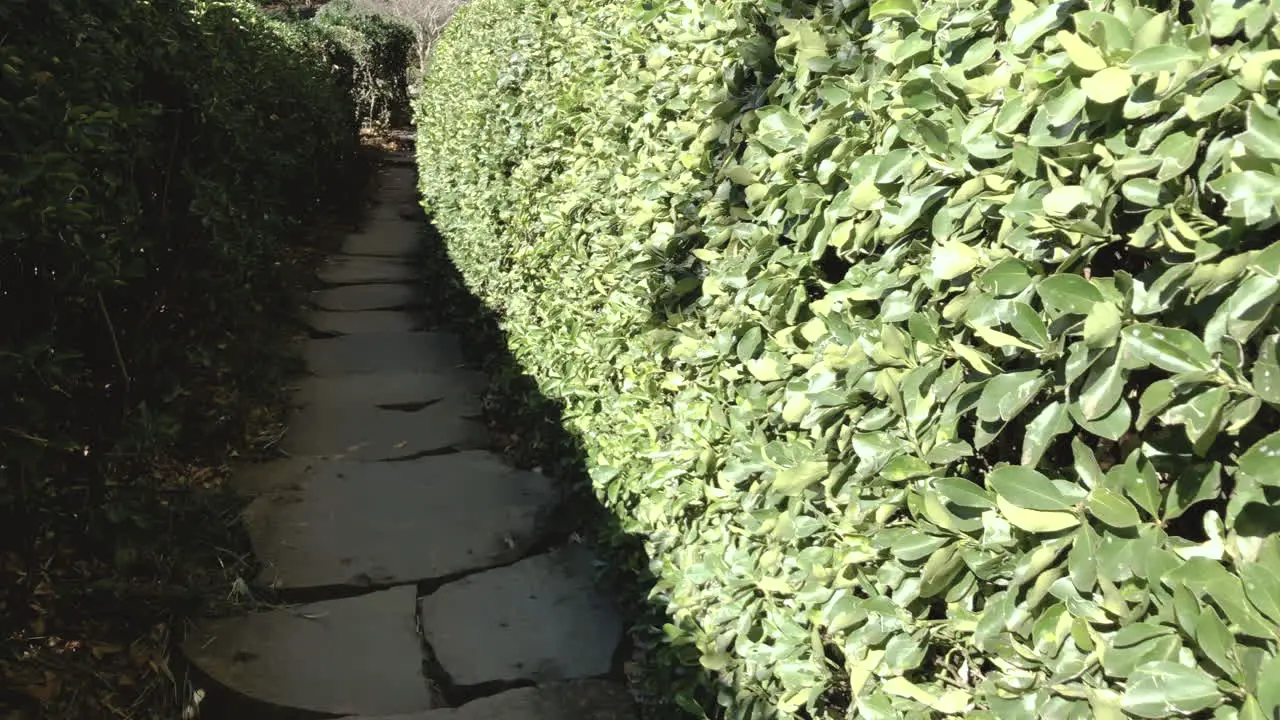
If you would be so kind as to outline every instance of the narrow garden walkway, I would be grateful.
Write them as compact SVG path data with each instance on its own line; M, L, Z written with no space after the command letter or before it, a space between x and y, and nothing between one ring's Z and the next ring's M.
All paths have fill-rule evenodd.
M421 236L412 153L389 155L379 178L379 201L362 232L352 235L318 273L326 288L316 293L308 322L316 332L304 350L311 374L298 388L296 412L281 447L289 457L243 470L236 488L253 498L243 518L263 570L258 582L314 602L207 622L189 636L183 650L196 667L232 692L283 710L384 720L619 720L633 717L626 689L608 679L624 626L610 599L595 587L592 557L578 544L547 551L548 520L563 498L562 489L550 477L514 469L490 452L479 401L485 379L463 367L458 337L422 330L414 312L420 273L414 261Z

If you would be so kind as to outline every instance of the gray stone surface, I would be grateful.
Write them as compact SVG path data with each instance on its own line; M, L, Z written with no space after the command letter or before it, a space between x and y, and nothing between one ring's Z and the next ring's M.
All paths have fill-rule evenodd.
M317 376L331 376L349 374L418 372L443 372L457 369L463 363L458 337L449 333L427 332L406 333L369 333L346 335L333 338L306 341L303 354L311 373Z
M481 397L487 382L483 374L463 369L448 372L436 373L421 372L349 375L306 378L300 382L293 398L294 404L300 407L316 406L316 412L323 413L353 407L391 407L410 408L417 404L449 399L463 416L479 415L482 411Z
M466 686L492 682L526 680L541 682L598 677L608 673L624 628L618 610L596 585L590 555L578 545L547 554L533 557L510 566L482 572L446 585L421 600L420 620L425 638L442 667L455 684Z
M317 269L317 276L321 282L332 285L347 285L408 282L417 276L416 268L406 262L392 258L333 255Z
M370 284L341 286L318 291L312 294L312 303L321 310L346 312L396 309L405 307L413 303L417 297L416 289L408 284Z
M389 204L416 201L417 197L417 178L415 170L412 166L398 165L393 165L382 169L378 172L379 198L383 204Z
M315 311L306 314L305 323L313 329L324 333L354 334L374 332L407 332L420 329L420 322L407 312L398 310L343 312Z
M406 206L394 204L384 204L373 210L373 218L360 232L349 235L345 238L341 247L342 252L350 255L373 256L399 258L409 258L419 253L423 242L421 223L407 221L401 216Z
M440 709L417 713L371 718L348 718L345 720L633 720L636 716L633 701L624 687L617 683L597 680L585 680L512 690L477 700L454 709Z
M391 715L423 711L436 706L421 669L423 657L414 617L415 588L403 587L356 597L203 622L190 632L183 645L184 654L204 673L240 694L275 705L334 715Z
M366 461L395 460L438 451L485 448L489 443L488 431L481 422L467 417L473 413L474 405L462 400L445 399L413 412L382 409L375 406L329 406L323 411L300 411L291 421L279 448L290 455Z
M392 463L317 462L276 467L277 477L272 491L259 495L247 508L244 516L256 557L264 564L259 580L283 588L386 585L434 579L515 561L539 540L548 519L562 498L555 481L542 475L514 469L488 453L470 452Z

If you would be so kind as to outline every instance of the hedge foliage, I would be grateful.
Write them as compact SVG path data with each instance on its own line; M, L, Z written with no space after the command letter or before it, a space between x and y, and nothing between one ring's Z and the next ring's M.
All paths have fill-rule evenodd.
M1280 366L1278 362L1280 147L1280 6L1270 2L1118 0L682 0L478 0L458 16L437 49L419 108L422 189L471 288L504 313L513 349L586 442L597 494L649 544L672 645L690 644L721 683L727 717L1230 718L1260 720L1280 713L1280 506Z
M0 212L0 549L12 549L39 532L40 512L74 512L86 520L110 513L108 487L132 482L129 467L185 442L234 438L238 429L229 417L252 389L274 377L256 315L286 305L277 266L287 234L314 209L327 173L354 151L356 138L349 98L327 64L304 52L305 39L291 27L267 18L246 3L211 0L52 0L40 3L0 0ZM57 505L59 497L77 497L80 508ZM11 606L9 619L16 620L23 608Z
M333 65L352 92L358 120L363 126L388 127L408 114L408 69L414 54L415 37L411 28L402 22L354 7L351 0L338 0L322 6L312 20L302 24L301 30L311 35L316 49Z

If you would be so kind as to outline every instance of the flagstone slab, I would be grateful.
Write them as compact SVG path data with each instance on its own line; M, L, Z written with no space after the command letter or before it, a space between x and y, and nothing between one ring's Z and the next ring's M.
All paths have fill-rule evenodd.
M305 321L310 328L323 333L354 334L376 332L409 332L421 329L421 323L409 312L398 310L374 310L370 311L345 312L315 311L306 314Z
M407 282L415 278L418 274L413 266L399 259L378 257L368 257L348 255L336 255L329 258L317 270L317 276L321 282L331 285L348 285Z
M412 305L418 296L416 288L407 284L367 284L363 285L347 285L316 291L312 296L312 304L321 310L347 312L400 309Z
M430 373L426 372L382 373L305 378L299 382L293 397L295 406L305 408L315 406L317 412L327 412L335 408L370 407L411 409L429 403L449 399L463 416L475 416L482 412L481 399L488 382L482 373L461 368L448 372Z
M596 680L585 680L511 690L473 701L457 708L432 710L427 712L370 718L347 718L344 720L634 720L636 716L634 704L626 689L619 683Z
M347 236L341 246L341 252L350 255L371 256L397 258L411 258L420 253L423 242L423 230L421 222L408 222L402 217L404 205L390 203L379 206L372 211L373 216L361 231Z
M460 343L457 336L449 333L429 332L389 333L365 333L306 341L303 354L311 374L318 376L332 376L348 374L396 373L407 372L444 372L459 368L463 363Z
M475 405L464 400L445 399L413 412L383 409L376 406L332 407L322 412L305 410L294 415L279 448L290 455L366 461L398 460L428 453L488 447L490 440L486 427L477 419L471 419L476 413Z
M469 452L394 463L324 462L278 466L273 490L260 495L245 509L244 518L255 553L264 567L258 580L285 589L343 586L362 587L421 582L516 561L541 539L550 517L562 500L562 491L553 480L541 474L517 470L489 453Z
M455 685L466 686L523 680L544 682L601 677L608 673L624 630L620 613L598 586L590 554L580 546L576 545L523 560L511 566L481 572L446 585L421 600L420 621L425 639L439 663Z
M423 658L420 640L415 628L415 588L407 586L355 597L202 622L184 640L183 651L190 661L213 680L246 697L285 708L335 715L393 715L424 711L438 706L422 673Z

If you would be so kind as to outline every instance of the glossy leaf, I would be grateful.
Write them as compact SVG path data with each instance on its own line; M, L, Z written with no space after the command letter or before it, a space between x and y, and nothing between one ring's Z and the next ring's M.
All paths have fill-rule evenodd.
M986 486L1017 507L1033 510L1051 511L1074 509L1077 500L1065 494L1045 476L1033 469L1021 466L1007 466L996 469L986 476Z
M1097 487L1091 491L1086 502L1086 507L1090 514L1108 525L1118 528L1132 527L1140 522L1140 516L1132 504L1120 494L1105 487Z
M1156 661L1138 667L1130 678L1122 699L1122 707L1127 712L1140 718L1163 718L1175 714L1188 715L1214 706L1221 700L1221 694L1210 676L1202 670L1166 661Z

